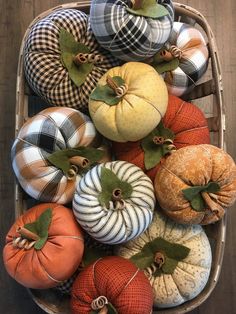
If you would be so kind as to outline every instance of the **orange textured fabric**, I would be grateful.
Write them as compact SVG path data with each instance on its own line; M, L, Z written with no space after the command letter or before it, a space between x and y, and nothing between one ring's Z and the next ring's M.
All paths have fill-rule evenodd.
M196 106L190 103L188 103L177 97L172 95L169 95L168 107L165 115L163 118L163 123L165 127L171 129L175 135L174 140L174 144L177 149L190 145L205 144L210 144L210 136L208 127L206 119L202 111ZM128 142L124 143L112 142L112 148L117 160L124 160L133 163L139 167L154 181L157 172L161 164L158 164L153 168L149 170L145 170L144 159L144 152L141 146L141 141L135 142ZM164 158L161 159L164 161Z
M33 207L24 214L18 218L9 231L6 238L6 244L4 248L3 255L4 263L7 271L15 280L26 287L38 289L44 289L54 287L58 285L67 279L77 270L82 258L84 247L83 236L82 231L74 217L71 210L61 205L54 203L44 203ZM48 238L44 246L39 250L32 248L28 250L13 246L13 240L21 235L16 231L18 227L22 227L26 224L34 222L48 208L52 208L52 218L48 232Z
M101 259L90 265L79 274L72 287L71 302L71 310L72 314L89 314L92 309L91 306L92 301L101 296L105 296L109 302L113 305L119 314L150 314L152 310L153 300L153 295L152 288L144 273L128 260L117 256L110 256Z

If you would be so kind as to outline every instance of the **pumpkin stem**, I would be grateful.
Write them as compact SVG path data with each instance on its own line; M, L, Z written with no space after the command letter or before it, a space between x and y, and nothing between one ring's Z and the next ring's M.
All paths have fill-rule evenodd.
M181 49L174 45L171 46L166 50L161 51L160 54L161 58L166 61L169 61L175 58L181 59L182 57L183 51Z
M142 2L144 1L140 0L131 0L131 8L134 10L138 10L142 8Z
M97 313L102 314L106 314L108 313L108 309L106 305L107 303L108 305L108 301L106 297L104 296L99 296L99 297L93 300L91 304L91 308L94 310L101 310Z
M170 145L167 145L167 148L171 154L174 151L176 151L176 147L173 143L173 140L169 139L166 139L162 136L154 136L152 140L154 144L160 146L158 145L168 144Z
M79 65L87 63L93 63L93 64L102 62L103 61L103 57L102 56L91 53L79 53L73 58L73 62L77 65Z
M74 165L79 166L81 168L86 168L89 164L89 160L87 158L79 156L74 156L70 158L69 159L70 163Z
M16 231L22 236L28 239L37 241L39 238L40 237L36 234L23 227L18 227Z
M118 97L121 97L125 95L128 89L128 85L126 84L120 85L120 86L114 81L110 75L108 75L106 81L108 86L115 92Z
M165 139L163 138L165 137L159 136L154 136L153 139L154 144L158 145L162 145L163 144Z
M123 199L122 198L122 193L121 189L117 188L113 190L112 195L112 200L114 204L115 208L115 209L119 210L117 209L123 209L125 207L125 203Z
M156 252L155 256L154 257L154 261L158 268L159 270L165 262L165 255L161 252Z
M223 207L219 204L213 200L207 192L202 192L201 194L203 198L206 203L208 208L214 213L218 216L219 219L224 216L225 211Z

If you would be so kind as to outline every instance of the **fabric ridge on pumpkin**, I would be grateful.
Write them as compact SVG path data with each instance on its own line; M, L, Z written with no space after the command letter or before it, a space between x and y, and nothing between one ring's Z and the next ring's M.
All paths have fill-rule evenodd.
M76 185L82 176L78 174L74 180L69 180L61 169L54 167L46 158L54 152L69 148L74 148L80 146L86 146L96 144L98 137L94 126L89 117L72 108L63 108L51 107L42 111L30 119L23 125L16 138L13 144L11 152L12 163L13 169L18 180L23 189L32 197L41 201L54 202L65 204L72 200Z
M115 161L98 165L92 168L82 179L78 184L75 193L73 201L73 210L76 218L79 223L92 237L101 242L109 244L116 244L124 242L136 237L146 229L151 222L155 203L155 198L153 192L153 186L151 180L145 175L141 169L130 163L119 161ZM133 190L131 196L125 200L125 205L123 209L117 209L114 207L108 208L104 205L100 204L98 197L102 189L100 180L102 167L112 170L121 180L126 181L131 184Z
M97 39L101 46L110 51L115 56L120 59L127 61L140 61L152 56L159 50L160 50L169 37L173 24L174 14L173 5L171 0L158 0L157 2L162 5L168 10L169 14L158 19L146 18L147 17L133 15L126 11L126 8L129 7L130 1L128 0L94 0L91 2L90 15L91 27Z
M190 249L189 255L183 260L178 262L177 266L172 274L167 274L163 273L158 276L154 277L155 265L153 265L143 270L149 279L150 283L153 288L154 296L154 306L158 308L163 308L174 307L194 298L203 290L208 280L211 268L212 258L210 243L202 227L198 225L187 226L176 223L159 212L155 212L152 222L146 231L137 238L117 247L115 251L116 254L125 258L129 259L136 254L140 252L145 244L160 237L172 243L184 245Z
M23 56L24 60L24 68L27 81L34 92L50 104L57 106L65 106L75 108L87 112L88 99L90 94L100 77L110 68L119 65L120 62L114 58L111 54L100 47L93 35L87 15L83 12L75 9L59 9L42 19L36 22L31 28L25 43ZM70 78L67 70L62 63L58 37L62 27L74 36L75 40L85 45L89 48L91 53L102 55L103 61L95 66L88 75L84 83L79 88L74 84Z

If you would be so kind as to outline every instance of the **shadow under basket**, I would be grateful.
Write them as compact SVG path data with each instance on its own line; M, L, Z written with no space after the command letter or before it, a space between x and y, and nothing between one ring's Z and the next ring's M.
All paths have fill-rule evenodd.
M175 21L183 22L194 26L200 29L208 44L210 58L207 72L204 76L205 81L201 81L191 92L183 97L186 101L192 101L203 110L208 121L211 135L211 144L223 149L225 149L224 133L225 129L225 115L223 103L223 94L222 79L217 49L213 33L209 25L203 15L191 7L178 3L174 3L175 11ZM35 18L28 28L23 38L19 57L17 81L16 102L16 120L15 131L17 135L21 127L29 117L49 106L31 91L25 80L23 68L23 50L26 38L32 25L54 11L60 9L66 9L71 8L80 10L89 13L90 1L80 1L61 5L44 12ZM153 313L179 314L188 312L201 305L209 296L213 290L218 280L223 260L224 251L227 214L222 220L212 225L203 226L210 240L213 256L211 272L208 282L203 291L195 298L177 307L166 309L153 308ZM70 313L68 296L62 296L62 294L54 289L42 290L28 289L35 303L47 313L68 314ZM17 219L28 208L35 205L35 201L25 194L19 185L15 183L15 215Z

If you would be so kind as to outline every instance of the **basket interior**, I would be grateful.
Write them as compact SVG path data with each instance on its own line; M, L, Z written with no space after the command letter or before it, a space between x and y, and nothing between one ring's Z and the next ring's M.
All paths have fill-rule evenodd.
M224 143L224 119L223 121L224 114L222 96L222 91L220 83L220 79L221 75L213 36L209 26L204 18L192 8L175 3L175 20L193 25L201 31L208 43L210 58L207 72L204 77L196 86L193 91L183 97L184 100L190 101L197 105L205 114L211 133L211 143L223 149ZM205 301L214 288L218 278L221 267L223 257L226 221L226 216L224 219L212 225L205 226L204 228L209 238L211 245L213 254L212 267L208 283L202 292L194 299L174 308L166 309L154 309L153 313L172 313L178 314L185 313L195 308ZM17 103L17 112L16 133L27 119L49 106L49 104L43 101L31 90L25 81L23 72L22 55L19 62L18 73L18 78ZM65 296L62 297L61 293L53 289L45 290L35 290L31 289L30 292L34 300L45 312L50 313L65 314L70 313L69 306L69 298ZM16 200L15 213L17 218L23 211L37 204L37 202L26 195L18 184L16 184ZM87 13L89 12L89 0L83 2L65 5L56 8L68 8L68 6L81 10Z

